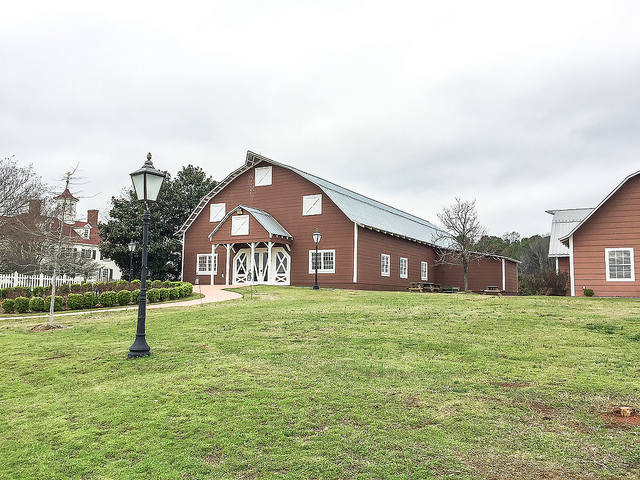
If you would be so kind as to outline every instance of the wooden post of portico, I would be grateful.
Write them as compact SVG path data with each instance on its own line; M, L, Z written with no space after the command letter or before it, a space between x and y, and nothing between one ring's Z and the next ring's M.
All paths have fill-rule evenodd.
M225 274L226 276L225 281L225 285L230 285L229 275L230 271L230 252L233 246L233 244L225 244L226 252L226 260L225 267L226 271Z

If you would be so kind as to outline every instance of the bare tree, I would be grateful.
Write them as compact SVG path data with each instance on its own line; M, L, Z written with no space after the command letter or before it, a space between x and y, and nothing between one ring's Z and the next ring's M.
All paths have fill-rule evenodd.
M475 247L482 236L486 234L485 230L479 222L475 206L475 201L463 201L456 196L456 203L448 207L444 207L438 217L448 235L443 235L438 238L439 244L445 244L446 248L440 248L438 262L457 265L462 265L464 278L464 289L468 292L468 266L473 260L481 258L486 255L476 252Z
M47 193L48 189L41 179L34 171L32 165L21 167L13 157L5 158L0 159L0 218L5 217L14 216L26 212L29 206L29 202L35 199L43 200Z

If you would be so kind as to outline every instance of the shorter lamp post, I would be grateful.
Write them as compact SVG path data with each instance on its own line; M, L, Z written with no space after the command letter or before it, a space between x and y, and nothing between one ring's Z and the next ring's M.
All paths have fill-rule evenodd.
M150 214L148 202L155 202L165 177L165 174L155 169L151 161L152 155L149 153L146 161L142 168L130 174L138 200L144 202L143 225L142 259L141 264L141 279L138 314L136 337L134 343L129 350L128 358L133 358L146 356L150 355L150 349L145 338L146 304L146 298L147 288L146 284L147 270L147 259L148 233L150 218Z
M133 262L132 264L133 252L134 252L136 247L136 243L132 240L131 241L128 245L128 248L130 252L130 272L129 281L133 281Z
M320 241L322 236L316 227L316 231L311 235L315 244L315 255L314 259L315 273L315 282L313 286L313 290L319 290L318 279L318 265L319 261L318 252L318 245Z

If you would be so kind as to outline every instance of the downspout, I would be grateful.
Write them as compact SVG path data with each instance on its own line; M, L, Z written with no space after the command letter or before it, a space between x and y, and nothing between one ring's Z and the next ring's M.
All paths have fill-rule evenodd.
M181 280L184 281L184 270L185 254L186 232L183 232L182 237L182 253L181 272Z
M571 296L575 296L575 274L574 257L574 253L573 234L569 239L569 251L570 259L569 257L570 267L570 282Z
M502 290L506 292L506 262L504 258L502 260Z
M354 222L354 239L353 262L353 283L358 283L358 274L357 276L358 270L358 224Z

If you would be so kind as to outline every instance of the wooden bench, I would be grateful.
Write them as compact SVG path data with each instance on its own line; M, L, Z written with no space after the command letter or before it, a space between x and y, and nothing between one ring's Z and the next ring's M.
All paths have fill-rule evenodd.
M457 287L452 286L450 287L449 287L446 286L441 288L441 292L444 293L458 293L460 289Z
M498 286L487 286L485 290L482 291L483 294L494 295L501 295L504 291L500 290Z
M410 282L410 286L406 288L410 291L423 292L441 292L441 285L429 282Z

